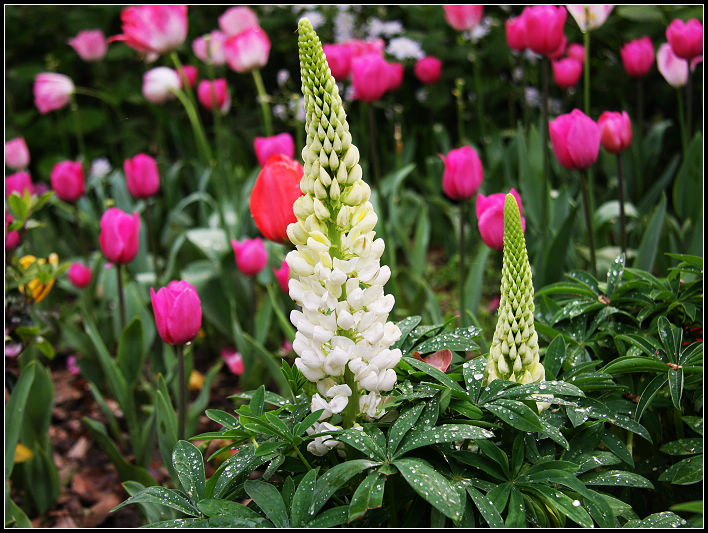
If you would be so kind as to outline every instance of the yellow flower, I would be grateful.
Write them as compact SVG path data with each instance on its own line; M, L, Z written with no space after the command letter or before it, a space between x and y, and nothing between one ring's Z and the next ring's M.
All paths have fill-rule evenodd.
M41 282L39 278L35 278L25 285L20 287L20 291L24 294L28 292L34 301L38 303L44 299L50 291L54 283L54 278L45 283ZM43 258L38 259L34 256L30 255L26 255L19 259L20 265L26 270L36 261L38 265L43 265L48 261ZM55 266L58 265L59 259L57 253L51 253L48 259L50 264Z
M21 463L33 458L33 452L28 448L22 444L18 443L15 450L14 459L14 463Z
M201 373L196 370L193 370L189 378L189 389L192 391L198 391L202 389L204 381L204 377Z

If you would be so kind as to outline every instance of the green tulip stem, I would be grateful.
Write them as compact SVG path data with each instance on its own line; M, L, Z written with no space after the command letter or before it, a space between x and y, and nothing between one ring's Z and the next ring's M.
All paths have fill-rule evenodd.
M459 216L459 250L460 258L459 281L459 298L460 326L463 327L467 324L466 314L465 295L466 267L465 234L464 229L467 216L467 202L465 198L460 201Z
M474 55L473 62L473 72L476 96L475 100L477 107L477 121L479 125L479 142L484 145L485 142L485 136L486 134L484 122L484 114L483 87L481 81L481 62L479 52L479 48Z
M369 102L365 102L366 110L368 115L369 135L369 139L370 157L372 161L373 173L373 183L378 183L380 176L380 164L378 156L377 146L375 134L376 134L376 126L374 118L374 112L373 105Z
M691 71L690 64L689 64L687 84L686 85L686 97L687 101L686 110L686 119L687 125L686 129L687 133L687 142L692 136L692 94Z
M642 156L642 148L643 126L644 122L643 117L643 85L642 78L637 78L637 112L634 130L634 143L636 147L633 151L634 157L634 175L635 183L633 189L637 195L641 195L643 190L642 181L641 161L643 161Z
M466 141L464 129L464 101L463 94L465 82L463 78L457 78L454 93L456 99L457 111L458 146L462 146Z
M684 107L683 96L682 92L680 88L677 89L678 107L678 113L680 129L681 138L684 157L685 158L688 142L687 136L686 123L684 117Z
M583 203L589 242L590 254L591 270L594 276L597 276L596 263L594 236L592 224L592 219L589 200L586 172L585 170L579 170L580 176L581 189L583 197Z
M258 99L261 107L264 127L266 136L273 136L271 111L269 105L269 97L266 92L264 84L259 69L255 69L251 71L256 87L258 95Z
M122 275L122 264L116 264L117 279L118 287L119 304L120 310L121 328L121 332L125 329L126 325L126 314L125 305L123 284Z
M70 102L70 106L72 114L79 153L81 160L83 166L87 158L86 151L83 134L81 127L81 123L79 115L78 105L75 98L72 95Z
M541 131L541 146L543 154L543 179L544 189L541 214L542 227L548 227L548 204L550 196L549 188L550 184L549 175L550 167L548 143L549 127L549 112L548 108L549 92L549 60L545 55L542 59L542 115L543 117Z
M590 33L587 29L583 34L585 59L584 60L584 110L586 115L590 116ZM588 8L586 6L586 20L589 20Z
M618 186L619 198L620 220L620 239L622 251L626 258L627 250L627 243L626 224L624 200L624 186L622 169L621 158L621 154L617 152L617 170Z
M178 439L183 441L185 437L186 407L186 380L185 373L184 350L184 345L180 344L175 345L175 349L178 361L178 378L179 382L178 405Z
M145 219L148 233L148 237L153 257L153 266L155 277L155 282L159 284L159 280L161 276L158 267L158 258L157 260L158 252L157 243L152 222L151 210L154 204L150 198L147 198L145 206Z
M77 227L77 233L82 257L86 258L87 254L86 244L81 223L79 207L78 206L78 202L73 202L73 209Z

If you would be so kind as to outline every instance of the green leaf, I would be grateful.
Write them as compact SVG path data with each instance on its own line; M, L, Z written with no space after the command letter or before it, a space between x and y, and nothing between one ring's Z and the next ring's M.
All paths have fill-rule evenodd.
M690 428L698 434L703 436L703 419L699 417L691 416L684 416L680 418L682 418L683 422L687 424Z
M200 515L199 510L186 498L178 491L169 489L159 486L150 486L113 508L110 512L114 512L127 505L135 503L152 503L167 506L180 512L187 515L197 517Z
M484 407L515 429L530 432L543 431L544 428L535 412L526 405L518 401L503 399L499 399L485 404Z
M205 474L203 457L198 449L191 443L180 439L177 444L172 455L173 465L183 489L191 500L198 501L204 497L205 485Z
M408 431L414 427L424 408L424 404L422 403L417 403L401 411L401 413L397 419L390 428L388 436L388 454L393 456L399 444Z
M255 480L249 480L244 483L244 489L254 502L265 514L268 517L275 527L284 528L290 527L290 522L288 517L288 513L282 498L276 487L266 482Z
M602 438L602 443L619 458L633 468L634 468L634 463L631 452L628 449L623 441L618 436L608 431Z
M293 434L296 436L300 436L310 427L316 422L324 411L324 409L320 409L309 414L300 422L296 424L293 430Z
M593 527L593 521L578 500L573 500L562 492L544 485L535 484L527 489L540 495L547 505L558 510L560 515L566 516L582 527Z
M410 333L421 321L421 316L410 316L398 322L397 326L401 332L401 336L391 347L391 349L400 348L403 344L407 338Z
M348 506L346 505L335 507L325 511L304 526L309 529L314 528L330 528L344 524L347 520L348 516Z
M205 499L198 502L197 506L201 512L209 518L216 517L227 517L244 521L243 525L238 527L256 527L266 525L267 521L255 511L244 505L238 502L218 499Z
M552 402L552 399L545 398L544 395L559 395L577 397L585 397L584 392L577 387L569 383L562 381L540 381L511 387L497 394L497 398L520 400L530 400Z
M636 257L633 266L635 269L639 269L651 272L652 271L657 252L659 240L666 212L666 197L663 193L659 204L653 212L649 221L646 225L646 229L640 243Z
M378 463L363 459L357 459L338 464L330 469L317 480L313 501L309 510L310 514L314 516L339 488L350 479L361 472L369 468L380 465Z
M481 330L474 326L456 329L452 331L447 331L440 334L419 344L415 349L422 354L425 354L439 351L443 349L449 349L455 351L466 351L478 348L478 344L473 339L481 336Z
M468 395L474 404L478 401L482 387L486 365L486 359L483 357L478 357L463 364L463 375L468 391Z
M524 497L520 490L513 486L512 486L509 498L507 517L505 524L506 528L523 528L526 524L526 508L524 504Z
M372 437L365 432L353 429L349 429L338 433L335 435L336 439L358 450L373 460L384 461L386 457L385 454L385 450L379 447Z
M491 438L495 435L490 431L479 427L462 424L446 424L427 429L418 430L408 433L395 453L393 457L399 457L412 450L424 446L440 443L461 441L471 439L486 439Z
M613 262L607 274L607 282L606 297L611 298L615 290L621 281L625 265L625 258L624 254L620 254Z
M629 526L630 522L626 523L624 527L652 528L678 528L687 524L686 520L671 512L665 512L657 513L651 515L642 520L637 522L636 525Z
M23 369L8 401L5 407L6 418L5 419L5 479L9 480L14 466L14 458L22 423L29 393L33 383L35 375L35 371L39 363L32 361ZM6 416L11 413L13 416Z
M667 454L676 456L685 455L691 455L701 453L703 452L703 440L699 438L684 438L664 444L660 447L660 451Z
M373 509L381 507L383 503L384 488L386 477L377 472L372 472L360 483L353 495L348 510L348 521L350 522L364 515L368 509Z
M673 404L676 409L681 409L681 398L684 386L684 373L683 369L669 369L667 374L668 378L669 388L672 401Z
M464 509L464 503L459 494L446 478L439 473L428 463L421 459L403 458L392 462L417 494L445 515L453 520L458 520L462 518Z
M702 481L703 477L703 455L700 455L684 459L673 465L659 476L659 481L667 481L679 485L688 485Z
M680 511L701 514L703 514L703 501L692 501L690 502L686 502L673 505L669 508L672 511Z
M127 383L128 387L132 388L142 372L145 359L147 353L144 347L144 338L142 322L139 317L135 317L123 330L118 348L117 363Z
M566 357L566 348L565 341L562 335L557 335L549 345L546 352L543 362L544 367L546 371L546 375L552 379L556 378Z
M250 407L252 416L256 417L260 417L263 413L264 401L265 393L265 389L264 385L262 385L254 392L249 405Z
M580 455L574 458L574 461L579 464L576 474L579 475L599 467L615 465L620 463L621 461L616 455L610 452L600 451L592 451L592 452Z
M207 528L211 523L207 520L199 518L187 518L185 519L176 519L148 524L142 527L151 528Z
M316 483L317 473L320 468L316 468L307 472L300 482L293 496L291 507L291 524L293 528L300 528L310 516L308 510L312 504Z
M454 453L454 458L458 461L478 469L484 472L490 476L500 481L505 482L508 478L508 467L504 468L494 461L477 453L473 453L465 450ZM479 441L482 443L482 447L489 441ZM492 442L490 446L495 446Z
M205 497L219 498L228 492L234 483L249 474L259 466L269 461L273 456L263 456L255 457L252 444L239 449L236 454L228 458L209 479L205 488Z
M235 429L241 426L237 418L233 415L225 411L213 409L207 409L205 412L206 416L215 422L227 429Z
M654 377L651 382L647 385L642 393L635 412L635 420L639 422L642 416L657 393L661 390L668 380L668 373L663 373Z
M475 505L486 522L493 528L504 527L504 523L502 517L495 507L492 501L489 497L485 496L474 488L470 486L466 487L467 492L473 501Z
M163 377L159 375L158 382L158 389L155 401L157 413L156 422L159 448L164 463L168 468L173 479L176 475L171 459L171 454L175 447L178 440L177 431L177 416L169 398L167 391L167 387Z
M654 489L651 482L645 478L637 474L621 470L609 470L598 472L590 472L583 475L581 479L586 485L597 486L608 486L631 487Z
M623 356L614 360L603 367L600 371L610 374L618 374L638 372L666 372L668 368L665 363L657 359L641 356Z

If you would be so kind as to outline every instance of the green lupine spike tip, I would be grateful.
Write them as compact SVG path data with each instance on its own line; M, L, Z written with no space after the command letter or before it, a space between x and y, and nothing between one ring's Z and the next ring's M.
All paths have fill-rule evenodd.
M515 196L507 193L504 210L504 247L499 316L487 361L485 376L485 384L499 378L523 384L545 380L545 370L539 359L538 337L534 325L534 295L531 270L528 258L519 209Z

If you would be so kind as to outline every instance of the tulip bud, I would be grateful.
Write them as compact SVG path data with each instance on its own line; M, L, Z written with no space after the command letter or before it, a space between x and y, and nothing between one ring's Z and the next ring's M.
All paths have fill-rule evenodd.
M687 22L685 22L680 19L674 19L666 30L666 36L674 54L678 57L689 61L699 56L702 56L703 42L703 30L701 22L696 19L692 19Z
M440 80L441 76L442 63L438 58L431 56L426 57L418 60L415 65L414 72L417 78L422 82L426 84L432 84L436 83Z
M130 215L115 207L107 210L103 215L100 222L101 230L99 240L102 251L109 261L116 264L125 264L131 262L137 254L139 245L140 218L136 212Z
M73 81L67 76L55 73L41 73L36 76L33 88L34 100L36 106L42 115L54 110L60 109L69 103L71 95L75 92L75 87Z
M76 37L69 39L68 44L72 46L80 57L85 61L91 62L101 60L105 55L107 51L107 42L102 30L86 30L79 33Z
M198 70L196 66L190 65L183 65L178 71L180 82L180 88L185 89L185 80L189 87L193 87L196 83L198 76Z
M483 5L443 5L446 20L451 27L459 31L467 31L472 29L480 23L483 15Z
M527 47L527 37L524 17L520 16L507 19L505 23L506 38L508 46L513 50L520 52L524 51Z
M266 265L268 259L266 250L262 239L258 238L246 239L240 242L235 239L231 241L235 256L236 263L239 270L244 274L248 276L254 276L260 272Z
M189 283L185 281L171 281L167 286L160 289L156 293L152 287L150 292L155 320L158 332L163 341L171 345L181 345L190 342L196 337L202 322L202 311L200 299L195 288Z
M68 271L68 277L72 284L79 288L84 288L90 284L92 275L92 269L83 264L78 262L72 264Z
M576 21L580 29L583 33L598 28L603 25L615 5L567 5L568 11Z
M145 98L154 103L163 103L168 100L175 98L173 91L180 89L181 83L178 73L174 70L168 67L157 67L146 72L143 76L143 84L142 91Z
M208 80L201 81L198 87L198 97L199 101L205 108L210 110L215 107L218 109L221 114L226 114L230 108L231 102L230 96L226 80L222 78L214 80L213 84Z
M476 151L471 146L464 146L460 148L451 150L447 156L440 156L445 165L443 177L443 189L445 193L449 198L458 200L470 198L475 195L481 184L483 179L483 168Z
M621 50L623 65L628 75L634 77L641 77L646 75L654 62L654 49L651 40L646 36L639 39L631 41L623 46Z
M567 51L567 55L569 58L573 58L577 60L582 65L584 65L585 57L585 47L582 45L577 43L573 43L568 46Z
M144 198L152 196L158 192L160 185L160 180L156 161L151 157L144 153L140 153L133 157L125 160L124 165L124 170L127 187L132 196L136 198Z
M226 35L228 37L240 34L250 28L259 27L259 21L257 16L254 11L247 7L243 6L239 6L230 8L219 17L219 26Z
M239 376L243 374L244 370L244 363L241 354L231 347L222 349L221 354L222 359L224 360L228 367L231 372Z
M34 194L34 187L29 173L25 171L21 171L5 177L5 190L6 198L10 196L13 192L17 192L20 196L24 196L24 191L27 190L31 195Z
M8 167L19 170L24 169L27 167L30 161L30 156L28 148L24 139L20 137L5 142L5 163Z
M68 161L64 161L55 165L51 173L51 181L52 187L59 198L67 202L74 202L83 196L85 189L84 177L82 164L78 162Z
M273 272L277 281L284 292L288 293L289 273L289 267L287 261L283 261L280 268L276 270L274 267Z
M199 59L205 63L219 66L226 64L226 59L224 49L224 45L227 38L226 34L218 30L214 30L209 34L195 39L192 46L194 53Z
M388 82L386 85L386 91L390 91L398 89L402 83L403 80L404 70L403 64L395 62L389 63L387 61L387 70Z
M390 76L389 65L384 58L377 54L369 54L352 59L352 84L356 98L368 102L379 100L388 88L391 82Z
M660 72L667 82L675 88L683 87L688 82L689 70L689 62L675 55L670 44L664 42L660 47L657 53L657 66Z
M20 244L20 239L18 231L14 230L9 232L7 230L8 226L13 222L13 217L9 213L5 213L5 248L6 252L12 251L15 248Z
M560 164L569 169L584 169L593 165L598 156L600 143L600 129L596 122L585 115L582 111L575 109L570 113L562 115L549 122L549 132L553 150Z
M269 137L256 137L254 141L254 149L260 166L264 167L269 158L273 155L283 155L290 159L294 158L294 141L292 137L289 133L285 132Z
M572 87L578 83L583 69L583 64L574 58L572 57L568 57L552 62L554 82L561 88L566 89Z
M504 245L504 205L507 194L501 193L497 193L486 197L481 194L477 194L476 205L476 212L480 234L484 243L492 249L502 250ZM521 214L521 199L517 191L513 188L508 192L516 198L521 219L522 231L525 231L525 219Z
M327 58L327 62L333 77L338 80L344 80L348 78L351 71L352 52L351 47L341 44L323 44L323 50Z
M247 29L236 35L229 37L224 46L224 50L227 62L234 71L241 73L245 73L263 67L267 63L271 44L267 35L261 28L256 26Z
M527 7L523 10L522 15L525 24L528 48L537 54L546 55L552 54L558 49L562 42L564 36L563 31L567 13L564 7L557 7L550 5L537 5Z
M601 143L606 150L611 153L617 153L626 150L630 145L632 141L632 130L631 121L626 111L621 112L623 113L606 111L599 117L598 122L601 132Z

